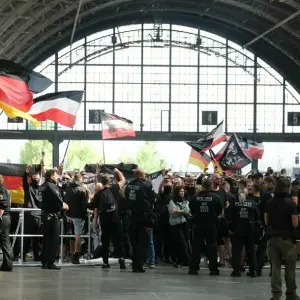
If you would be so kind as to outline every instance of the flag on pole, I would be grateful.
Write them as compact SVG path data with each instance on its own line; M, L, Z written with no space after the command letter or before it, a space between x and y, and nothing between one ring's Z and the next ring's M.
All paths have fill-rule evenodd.
M32 117L39 121L51 120L64 126L71 128L75 125L76 121L76 116L83 98L84 91L65 91L55 93L47 94L34 99L34 103L28 112Z
M39 123L38 122L38 121L28 114L11 106L10 106L5 103L1 101L0 102L0 109L2 109L4 111L8 118L15 119L13 118L20 117L29 121L33 122L34 126L37 127Z
M251 158L244 152L242 146L241 146L237 137L236 134L233 134L226 144L225 148L222 153L218 160L220 164L224 170L236 169L240 169L246 166L252 162Z
M194 165L198 167L202 170L203 170L208 167L209 163L211 162L211 158L206 153L198 152L193 149L191 149L191 151L188 163Z
M255 141L246 138L240 137L238 137L239 142L243 150L251 159L255 160L262 159L264 152L264 145Z
M47 89L53 82L48 78L34 71L26 69L26 68L19 64L9 60L1 59L0 60L0 76L13 76L18 77L21 81L25 82L27 86L29 91L36 94L41 93Z
M102 126L102 138L103 140L108 139L112 139L128 137L134 137L137 135L136 134L133 128L133 123L132 121L114 114L110 114L108 113L102 112L101 116Z
M188 145L198 152L205 152L210 149L222 142L227 140L227 136L224 134L223 127L223 121L217 125L213 130L205 135L197 141L195 142L187 142Z
M212 163L214 168L214 172L219 174L222 175L223 175L224 171L217 159L215 154L211 149L209 150L211 161L212 159Z

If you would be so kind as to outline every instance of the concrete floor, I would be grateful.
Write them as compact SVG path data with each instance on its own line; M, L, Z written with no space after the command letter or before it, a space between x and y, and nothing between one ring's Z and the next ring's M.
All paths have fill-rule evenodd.
M39 267L15 267L13 273L0 273L0 300L67 300L71 299L78 300L153 300L234 300L261 300L270 299L270 279L268 275L268 270L264 270L264 276L259 278L248 278L245 276L241 278L230 278L231 269L221 269L221 275L218 277L209 277L207 269L202 269L200 276L191 276L187 275L187 268L176 269L170 266L158 266L153 270L148 270L143 274L137 274L130 272L130 269L121 272L116 265L108 270L104 270L100 267L94 266L82 266L80 267L63 267L62 271L47 270L43 270Z

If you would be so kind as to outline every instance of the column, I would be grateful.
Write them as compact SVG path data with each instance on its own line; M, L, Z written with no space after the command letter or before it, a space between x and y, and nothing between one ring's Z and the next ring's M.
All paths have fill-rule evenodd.
M59 153L59 148L60 144L62 141L63 140L59 140L57 137L53 137L55 138L48 141L51 142L51 143L53 147L53 154L52 161L53 167L58 167L60 163L59 158L60 160Z

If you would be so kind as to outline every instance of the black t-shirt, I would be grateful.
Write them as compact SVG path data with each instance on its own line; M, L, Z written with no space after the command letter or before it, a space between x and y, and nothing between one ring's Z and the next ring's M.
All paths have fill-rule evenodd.
M227 195L227 199L228 200L230 205L231 205L237 201L237 199L235 195L233 193L229 192L225 194Z
M214 193L206 191L201 191L203 192L198 193L192 197L189 203L190 210L193 217L194 217L194 221L196 225L205 226L209 226L216 225L218 220L218 215L222 212L223 206L219 196Z
M226 205L226 203L228 200L226 191L223 189L221 188L217 191L210 191L220 197L220 202L221 200L222 205L225 209Z
M297 215L297 207L295 203L289 198L271 198L267 203L266 208L266 212L268 215L268 220L267 235L271 236L275 236L288 237L295 238L296 234L296 230L293 226L291 216Z
M290 194L290 198L297 197L298 197L299 193L299 191L295 189L292 189Z
M117 221L119 218L117 203L116 197L117 199L119 192L120 189L119 184L113 184L109 187L107 187L100 191L95 194L94 199L95 207L99 210L100 214L100 222L111 221Z

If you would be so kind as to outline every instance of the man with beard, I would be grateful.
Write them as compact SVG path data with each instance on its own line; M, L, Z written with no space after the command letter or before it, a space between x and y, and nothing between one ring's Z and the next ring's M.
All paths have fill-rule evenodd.
M39 200L38 192L40 180L40 175L36 172L32 175L29 182L28 180L30 171L32 167L31 165L28 165L25 172L23 176L24 202L24 208L40 208L41 204ZM25 212L24 217L25 215L24 226L24 234L29 234L36 235L40 234L41 226L41 211L32 211L30 212ZM30 252L31 246L30 244L32 243L32 246L34 261L40 261L40 251L39 238L34 237L32 238L24 238L24 246L23 257L25 262L26 254Z
M192 178L187 178L185 183L186 199L189 200L194 196L196 192L195 183L194 179Z
M227 248L227 252L228 252L230 257L231 249L231 244L229 238L229 232L227 222L224 215L224 211L221 216L219 216L218 236L217 243L218 241L219 252L219 256L220 260L219 265L221 267L225 265L225 247ZM220 187L222 180L221 176L217 173L214 173L212 177L212 193L213 193L220 197L221 204L224 209L226 209L229 205L226 193L224 189Z

